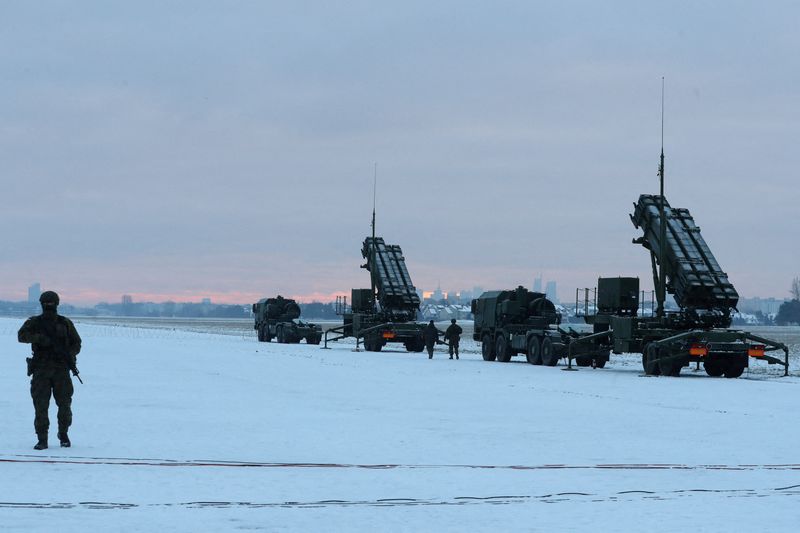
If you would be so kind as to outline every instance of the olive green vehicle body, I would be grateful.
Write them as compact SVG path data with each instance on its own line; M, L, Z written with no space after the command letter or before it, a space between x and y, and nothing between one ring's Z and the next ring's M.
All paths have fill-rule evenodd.
M397 245L386 244L383 238L374 236L364 238L361 253L366 262L362 267L370 273L371 288L351 289L351 307L342 310L343 325L326 331L325 336L325 343L348 337L356 337L357 347L362 343L366 351L380 351L388 344L402 344L407 352L422 352L425 347L423 336L424 324L415 321L420 308L420 299L409 275L401 247Z
M687 209L671 207L665 197L654 195L641 195L630 217L635 227L642 230L643 235L633 241L649 251L656 294L672 294L679 309L667 312L659 301L659 310L651 316L639 316L639 278L599 278L596 290L595 314L585 314L585 321L593 326L594 333L574 343L567 352L569 362L584 350L610 350L616 353L641 353L644 374L678 376L683 367L702 363L708 376L740 377L752 359L784 366L784 375L788 375L788 346L742 330L730 328L732 313L736 311L739 295L719 265ZM783 361L769 354L784 351ZM576 309L580 306L576 295ZM667 223L662 227L662 217Z
M308 344L318 345L322 337L322 328L316 324L305 322L299 319L301 313L299 305L292 299L286 299L279 296L275 298L265 298L252 305L252 309L255 321L254 328L257 332L259 342L271 342L274 338L277 342L286 344L298 343L303 339Z
M561 316L556 311L554 304L542 293L530 291L520 285L517 289L488 291L472 301L472 310L474 323L473 340L480 342L484 361L508 362L513 356L524 355L529 363L536 365L554 366L560 358L566 355L569 344L581 335L573 331L566 331L559 327ZM581 355L580 364L593 364L603 366L607 360L607 352L589 353L592 346L588 346Z

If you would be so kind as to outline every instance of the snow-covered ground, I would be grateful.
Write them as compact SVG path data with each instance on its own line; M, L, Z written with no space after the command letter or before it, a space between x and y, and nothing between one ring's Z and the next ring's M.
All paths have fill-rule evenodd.
M432 361L422 354L353 352L353 343L334 343L330 351L311 346L258 343L251 331L237 335L77 322L85 347L78 360L85 386L75 382L73 448L34 452L33 413L25 370L26 346L15 342L20 320L0 318L0 527L3 531L216 530L254 529L308 531L797 531L800 509L800 413L794 404L800 391L798 354L792 354L793 375L784 379L779 368L759 364L739 380L714 379L685 369L681 378L643 377L638 359L616 355L606 369L570 372L518 363L485 363L473 341L464 340L462 360L452 361L440 350ZM55 406L51 406L51 446L55 440Z

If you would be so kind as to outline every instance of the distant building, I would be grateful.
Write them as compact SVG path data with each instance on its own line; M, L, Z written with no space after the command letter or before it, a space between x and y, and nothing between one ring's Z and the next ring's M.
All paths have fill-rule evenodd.
M122 295L121 300L122 305L130 305L133 303L132 296L130 295Z
M546 283L546 287L545 291L546 297L554 303L559 303L557 296L557 288L556 281L549 281Z
M534 279L533 288L533 292L541 293L542 291L542 276L540 275Z
M209 298L202 298L201 303L201 304L206 305L210 305L211 303L211 299Z
M781 305L785 300L772 297L766 298L755 297L753 298L740 298L737 307L743 313L753 313L760 312L766 315L776 315Z
M28 289L28 302L33 304L38 303L39 299L41 295L41 290L40 283L36 282L31 285Z
M440 286L437 286L437 288L433 293L431 297L432 300L437 302L441 301L445 299L445 295L442 290Z

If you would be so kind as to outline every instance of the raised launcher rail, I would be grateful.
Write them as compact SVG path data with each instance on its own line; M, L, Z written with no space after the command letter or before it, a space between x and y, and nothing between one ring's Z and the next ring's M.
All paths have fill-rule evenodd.
M742 330L730 329L732 312L738 303L738 294L715 259L688 210L673 208L664 200L663 206L665 226L661 225L662 195L641 195L630 218L635 226L642 229L643 235L633 241L644 246L650 253L656 294L672 293L680 309L676 312L665 312L662 299L654 316L638 316L638 278L599 278L596 291L595 314L588 314L588 296L585 294L585 321L593 325L594 334L576 339L570 343L567 356L570 363L589 349L609 349L614 353L641 353L644 374L678 376L682 368L700 362L709 376L739 377L752 359L783 366L784 376L788 375L789 351L786 345ZM663 278L657 265L663 252ZM772 356L782 352L783 358Z
M335 341L347 337L356 337L356 351L362 341L366 351L379 351L388 343L402 343L408 352L421 352L424 348L422 333L424 325L415 322L420 306L420 299L410 278L400 246L386 244L382 237L366 237L361 252L367 263L361 266L370 272L372 287L368 289L353 289L350 310L343 306L343 325L326 331L324 339L326 349L328 341Z
M665 271L667 279L667 292L673 294L680 309L691 311L695 319L710 327L728 327L730 323L730 314L737 306L739 295L722 270L702 236L689 211L683 208L673 208L664 198L664 210L666 221ZM633 242L641 244L650 251L655 278L661 236L660 205L661 197L657 195L641 195L631 216L632 223L643 231L643 236Z
M386 321L411 321L415 320L420 307L420 299L412 282L406 266L401 247L397 245L387 245L382 237L367 237L364 241L361 254L367 261L363 267L369 271L377 293L377 299L380 306L380 313Z

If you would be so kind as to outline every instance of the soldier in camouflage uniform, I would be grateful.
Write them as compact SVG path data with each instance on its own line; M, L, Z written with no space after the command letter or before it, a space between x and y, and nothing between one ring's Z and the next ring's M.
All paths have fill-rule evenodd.
M71 405L73 392L73 385L69 372L71 368L75 369L76 357L81 348L81 340L71 320L56 313L60 298L54 291L45 291L41 296L42 314L29 318L18 331L18 342L32 344L33 357L29 361L29 375L32 374L31 385L31 394L35 410L34 426L38 439L35 449L40 450L48 448L48 437L49 421L48 414L51 392L58 407L58 437L62 448L71 446L67 431L72 421Z
M432 359L435 345L439 340L439 332L435 325L433 320L430 320L429 324L424 328L422 333L425 345L429 355L429 359Z
M450 358L452 360L455 353L455 359L459 360L459 350L460 336L464 330L457 324L456 319L451 319L451 324L445 332L445 339L448 341Z

